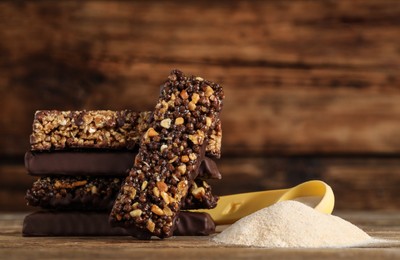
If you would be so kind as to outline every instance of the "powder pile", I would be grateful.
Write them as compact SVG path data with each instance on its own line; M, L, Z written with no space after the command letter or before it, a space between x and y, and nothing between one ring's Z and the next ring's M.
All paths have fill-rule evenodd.
M223 244L251 246L256 247L266 247L271 248L275 247L310 248L333 247L348 247L371 243L374 239L353 224L336 216L321 213L302 203L295 201L282 201L271 206L260 210L252 214L241 219L216 236L212 240L215 242Z

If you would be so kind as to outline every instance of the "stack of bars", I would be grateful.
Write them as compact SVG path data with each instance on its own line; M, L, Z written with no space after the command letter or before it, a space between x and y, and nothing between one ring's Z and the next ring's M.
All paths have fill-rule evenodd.
M217 90L210 87L217 85L197 77L186 77L178 70L171 72L161 91L160 98L154 111L145 112L97 110L91 111L65 111L47 110L37 111L34 116L33 129L30 140L31 150L25 154L25 165L30 175L39 177L25 195L28 205L42 208L24 218L23 236L98 236L131 235L138 238L147 239L154 235L162 238L174 235L208 235L215 232L215 225L208 213L188 211L194 209L211 209L217 205L218 197L212 194L208 179L221 179L216 163L210 158L220 158L222 130L218 114L211 107L222 106L221 102L209 102L210 93Z

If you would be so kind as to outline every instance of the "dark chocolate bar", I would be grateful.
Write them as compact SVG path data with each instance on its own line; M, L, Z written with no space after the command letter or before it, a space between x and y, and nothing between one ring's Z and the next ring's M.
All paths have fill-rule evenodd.
M222 87L216 84L198 77L187 77L177 70L173 70L169 76L163 87L147 131L141 138L139 152L135 159L134 167L123 184L110 215L110 223L115 226L120 226L130 229L136 238L147 239L153 236L163 238L171 236L175 228L176 218L192 184L198 173L198 168L203 158L210 134L218 122L224 96Z
M39 207L47 209L67 210L98 211L111 210L113 204L116 198L124 177L97 177L75 176L58 176L56 177L42 177L35 181L32 188L28 189L25 198L29 206ZM183 209L200 209L205 208L207 209L215 207L218 197L212 194L210 186L204 180L198 180L199 185L190 189L191 193L187 197Z
M51 236L126 236L130 235L129 231L122 228L116 227L112 228L108 222L108 213L100 212L68 212L46 211L38 211L25 217L23 224L22 234L26 237ZM212 219L207 213L181 212L177 219L176 228L174 232L174 236L203 236L215 233L215 224Z
M64 151L42 152L34 152L30 151L25 154L25 166L29 174L35 176L57 176L61 175L76 176L105 176L126 177L128 174L130 169L133 165L134 158L138 152L130 151ZM204 179L221 179L221 175L215 162L207 156L202 163L198 175L199 178Z
M127 176L129 171L133 164L134 158L138 152L130 151L78 151L74 152L70 151L55 151L53 152L27 152L25 155L25 166L29 174L35 176L61 175L78 176Z

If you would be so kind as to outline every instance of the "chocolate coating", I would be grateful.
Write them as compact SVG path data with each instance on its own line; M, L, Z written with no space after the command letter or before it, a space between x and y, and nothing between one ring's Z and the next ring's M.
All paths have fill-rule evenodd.
M30 151L25 153L25 166L29 174L35 176L52 176L56 175L79 176L104 176L127 177L129 170L133 165L134 159L137 153L134 151L66 151L38 152ZM221 175L216 164L212 159L205 157L199 169L198 178L205 179L221 179Z
M74 151L36 152L30 152L25 153L25 166L29 174L34 176L57 175L82 176L127 176L129 170L132 166L136 152L132 151L121 152L113 151L105 151L101 152L97 151L86 152Z
M24 220L22 234L27 237L48 236L127 236L131 234L128 231L120 227L111 227L108 222L108 213L100 212L68 212L46 211L39 211L26 216ZM208 213L181 212L178 217L176 225L178 226L174 232L174 236L198 236L209 235L215 232L215 224Z

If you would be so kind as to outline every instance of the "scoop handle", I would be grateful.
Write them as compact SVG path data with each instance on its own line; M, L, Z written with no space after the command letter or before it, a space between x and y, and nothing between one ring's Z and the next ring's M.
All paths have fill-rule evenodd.
M333 197L333 193L329 186L325 183L321 181L310 181L301 184L289 189L271 190L221 196L216 207L214 209L204 210L197 210L195 211L205 212L211 215L214 221L218 225L231 224L244 217L261 209L269 206L279 201L294 199L311 195L320 197L321 201L315 209L323 209L324 213L331 213L333 208L333 200L330 198ZM330 205L319 205L322 203ZM328 189L323 187L329 187Z

